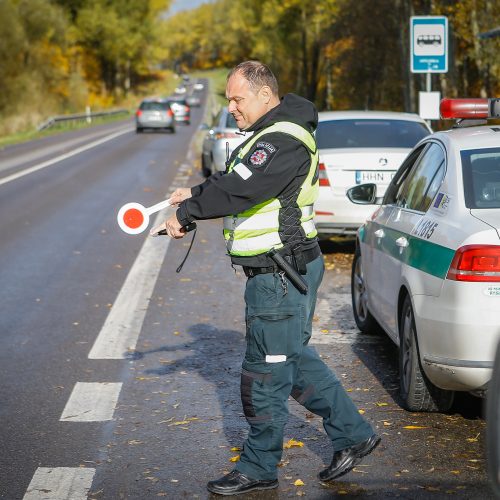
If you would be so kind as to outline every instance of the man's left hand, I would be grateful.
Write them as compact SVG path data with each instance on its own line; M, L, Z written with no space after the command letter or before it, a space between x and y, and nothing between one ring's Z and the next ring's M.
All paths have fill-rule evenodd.
M163 230L166 230L167 234L172 238L177 239L184 237L186 233L185 231L177 219L176 215L174 214L162 224L153 228L150 232L151 235L154 235L158 233Z

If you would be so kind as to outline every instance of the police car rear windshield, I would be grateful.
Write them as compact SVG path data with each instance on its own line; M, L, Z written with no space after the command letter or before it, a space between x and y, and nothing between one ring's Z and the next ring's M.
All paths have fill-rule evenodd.
M421 139L430 133L422 123L400 120L374 119L349 119L347 120L335 120L319 122L316 134L316 138L319 149L344 148L411 148Z
M500 148L493 148L491 149L480 149L464 151L461 152L464 185L465 203L468 208L487 209L496 209L500 208Z

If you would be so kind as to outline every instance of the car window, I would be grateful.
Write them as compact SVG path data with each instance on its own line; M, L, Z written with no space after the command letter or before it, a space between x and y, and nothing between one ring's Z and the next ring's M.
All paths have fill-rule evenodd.
M140 106L140 109L144 111L150 111L154 110L159 111L164 111L169 108L169 104L165 102L152 101L148 102L142 102Z
M492 149L480 149L464 151L461 152L462 166L464 185L465 204L469 208L500 208L500 148Z
M223 110L219 110L216 115L213 115L212 124L212 128L219 126L219 123L221 119L223 112Z
M350 119L342 120L319 121L316 133L316 138L319 149L344 148L378 148L382 147L411 148L421 139L430 133L424 124L418 122L389 119Z
M436 143L432 143L418 159L407 178L398 194L396 202L400 207L424 212L428 209L441 184L445 171L445 156L442 148Z
M400 196L405 184L405 181L411 171L413 166L417 161L423 152L428 146L428 144L424 144L411 152L401 165L389 185L386 191L383 202L384 205L388 205L395 204L397 200Z
M231 113L227 113L226 118L225 128L238 128L236 121Z

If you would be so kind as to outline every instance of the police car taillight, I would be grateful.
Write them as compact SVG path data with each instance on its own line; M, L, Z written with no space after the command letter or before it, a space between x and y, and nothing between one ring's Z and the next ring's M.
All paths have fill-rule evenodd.
M457 250L451 264L447 275L447 279L458 281L479 282L500 282L500 246L486 245L466 245Z
M442 99L440 105L440 114L442 119L477 119L500 118L500 99L483 99L473 98L471 99Z

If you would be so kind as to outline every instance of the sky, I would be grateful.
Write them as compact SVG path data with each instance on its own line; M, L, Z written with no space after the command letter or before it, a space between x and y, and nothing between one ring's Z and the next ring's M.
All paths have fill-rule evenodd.
M197 7L203 3L206 3L210 0L174 0L168 13L171 15L183 10L189 10Z

